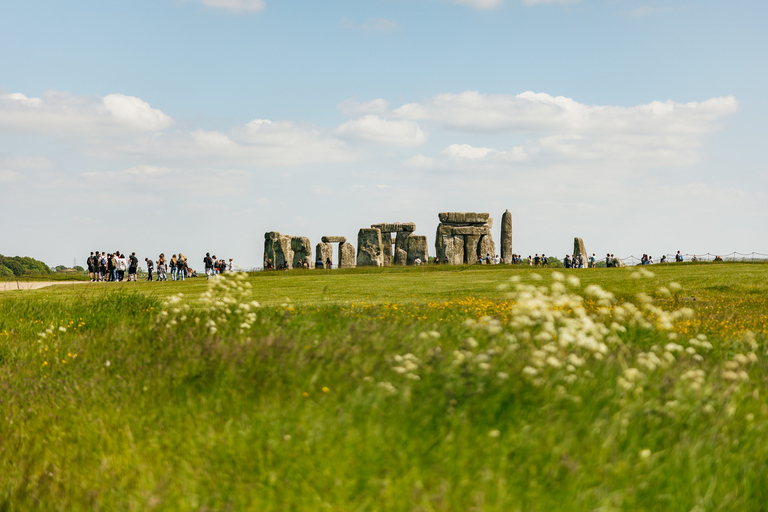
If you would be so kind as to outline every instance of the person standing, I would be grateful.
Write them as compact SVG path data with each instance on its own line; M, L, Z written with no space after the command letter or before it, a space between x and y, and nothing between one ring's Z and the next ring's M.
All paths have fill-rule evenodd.
M171 258L170 262L171 278L174 282L177 278L177 258L175 254Z
M210 255L210 253L206 253L206 256L205 256L203 261L205 266L205 272L207 280L212 279L210 278L214 277L213 272L213 261Z
M590 258L590 265L592 269L596 268L596 262L595 253L593 253L593 254Z
M178 279L184 281L185 279L187 267L186 263L186 259L181 252L179 254L177 262L178 272Z
M136 276L138 265L138 260L134 251L129 258L129 264L128 268L129 276L129 281L136 281Z
M154 264L152 260L148 258L145 258L145 262L147 266L148 276L146 280L149 281L153 281L153 277L152 272L153 272Z
M93 283L95 279L94 262L94 252L92 251L87 259L87 265L89 276L89 280Z

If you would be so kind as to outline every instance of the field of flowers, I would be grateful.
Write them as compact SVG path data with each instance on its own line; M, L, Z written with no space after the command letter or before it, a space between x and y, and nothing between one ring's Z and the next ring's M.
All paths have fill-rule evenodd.
M768 364L768 264L711 264L569 271L497 268L489 270L272 273L178 283L101 284L0 295L0 510L424 510L762 510L768 502Z

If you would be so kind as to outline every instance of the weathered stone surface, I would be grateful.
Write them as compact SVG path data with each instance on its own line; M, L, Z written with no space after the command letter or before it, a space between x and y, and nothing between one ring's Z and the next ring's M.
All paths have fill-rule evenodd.
M487 254L493 259L495 255L495 245L490 235L486 236L481 236L478 246L478 250L480 257L485 258Z
M370 225L372 229L380 229L382 233L405 232L411 232L415 231L415 223L381 223L379 224Z
M502 216L501 227L501 257L504 263L508 263L511 261L513 252L512 243L512 217L510 212L507 209Z
M358 233L357 256L357 266L384 266L384 260L381 230L374 228L369 229L361 228ZM390 248L391 246L391 237L390 239Z
M293 251L292 268L296 268L300 266L299 261L306 258L310 266L312 265L312 252L310 239L306 237L291 237L291 250Z
M479 223L483 224L489 221L489 213L461 212L443 212L438 215L441 223L467 223L471 224L475 223Z
M407 263L407 255L408 257L407 251L400 248L396 246L394 257L394 266L405 266Z
M479 253L479 245L481 237L480 235L464 235L464 263L471 265L478 263L478 257L485 256L484 252L481 256Z
M383 266L392 266L392 259L393 245L392 240L391 233L387 232L388 233L382 233L381 240L382 238L382 246Z
M622 259L618 258L614 258L613 265L615 267L626 267L626 264Z
M464 227L451 227L450 232L454 235L466 235L481 236L490 234L490 230L488 227L470 226Z
M428 244L426 236L409 236L407 242L408 246L407 251L407 265L413 265L417 257L423 262L421 263L424 264L428 263Z
M333 259L333 246L331 243L324 242L316 244L316 257L315 268L326 268L326 264L325 264L328 259Z
M395 239L395 249L401 249L407 252L408 242L409 237L412 235L412 232L398 232Z
M276 232L270 232L265 235L264 264L266 268L268 260L271 260L273 267L276 268L283 265L286 261L292 264L294 255L291 246L291 241L292 237L288 235L282 235Z
M346 241L346 237L340 236L324 236L320 239L324 243L345 243Z
M355 250L353 245L345 242L339 244L338 253L339 256L338 261L338 268L351 268L355 266Z
M465 262L464 247L464 237L460 235L455 236L451 235L443 238L442 243L441 252L443 256L442 263L447 260L448 264L457 265L461 265Z
M586 259L587 255L584 243L582 239L577 237L575 238L574 239L574 248L573 253L577 256L583 254Z

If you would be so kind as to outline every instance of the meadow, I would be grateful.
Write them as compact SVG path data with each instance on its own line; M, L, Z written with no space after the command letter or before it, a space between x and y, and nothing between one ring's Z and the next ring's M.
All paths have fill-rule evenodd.
M685 264L638 268L558 270L498 266L365 269L243 273L211 281L76 284L0 294L0 511L53 510L455 511L602 510L763 510L768 502L768 364L768 263Z

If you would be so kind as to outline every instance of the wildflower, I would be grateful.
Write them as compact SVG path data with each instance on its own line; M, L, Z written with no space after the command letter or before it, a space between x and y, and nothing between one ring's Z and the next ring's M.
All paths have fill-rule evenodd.
M111 363L108 359L105 364L106 367L110 367L111 365Z
M499 372L495 375L501 380L507 380L509 377L508 373L504 372Z
M302 395L304 398L308 398L309 397L309 393L305 392L303 392Z
M329 393L330 391L330 389L329 388L324 386L325 387L322 387L323 394L324 393Z
M522 373L525 375L530 376L534 376L538 374L538 370L537 369L530 366L527 366L523 368Z
M566 281L570 286L575 288L580 287L581 284L579 278L578 278L574 276L569 276Z
M488 434L489 437L494 438L498 438L500 435L500 431L498 430L491 430Z
M650 449L642 449L639 454L640 458L644 459L648 459L651 455L652 453Z
M59 329L59 331L63 333L67 332L67 331L66 327L60 326Z

